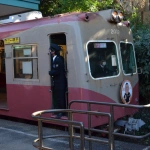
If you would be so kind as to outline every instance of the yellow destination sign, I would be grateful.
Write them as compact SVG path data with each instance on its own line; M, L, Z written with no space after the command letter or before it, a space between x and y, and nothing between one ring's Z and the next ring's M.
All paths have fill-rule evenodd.
M4 39L4 44L11 44L20 43L20 38L18 37L14 37L16 38L10 38Z

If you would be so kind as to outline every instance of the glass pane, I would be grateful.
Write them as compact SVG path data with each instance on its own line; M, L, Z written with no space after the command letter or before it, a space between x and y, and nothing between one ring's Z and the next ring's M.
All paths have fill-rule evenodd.
M122 43L124 42L120 43L120 48L122 60L123 70L124 73L127 74L135 73L136 71L136 67L135 58L133 45L130 43Z
M38 79L38 70L37 68L38 64L38 60L36 59L14 59L14 77L17 78L33 79Z
M116 45L112 42L90 42L88 45L88 51L90 67L90 71L93 78L98 78L114 76L118 75L119 72L118 61L116 49Z
M18 46L14 46L13 53L14 51L14 57L37 57L37 53L36 46L30 46L26 45L28 46L24 45L20 45Z

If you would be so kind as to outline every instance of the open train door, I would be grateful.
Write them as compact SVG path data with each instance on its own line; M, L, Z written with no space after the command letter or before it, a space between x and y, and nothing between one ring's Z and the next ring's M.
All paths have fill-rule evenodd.
M3 108L7 108L7 96L6 81L6 77L5 62L5 54L4 45L4 41L2 40L0 40L0 109Z
M58 33L54 34L54 33L50 35L49 34L50 42L50 43L54 43L60 46L61 48L60 54L64 59L64 63L65 69L64 67L65 71L66 79L67 82L65 95L66 105L66 109L68 106L68 83L67 78L68 80L67 75L67 56L66 41L66 37L65 33ZM53 88L51 88L52 96L52 109L53 107L55 102L54 97L55 97L53 92ZM52 65L52 58L50 54L50 61ZM51 80L51 86L52 84L52 78ZM52 67L51 65L50 67ZM50 69L51 71L51 68Z

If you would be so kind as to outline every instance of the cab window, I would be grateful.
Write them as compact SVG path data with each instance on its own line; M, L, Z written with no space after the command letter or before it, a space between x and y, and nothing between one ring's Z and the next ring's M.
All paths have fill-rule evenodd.
M16 45L14 46L13 47L13 51L14 67L14 78L31 79L38 79L38 63L37 50L37 46L35 45Z
M101 41L97 42L98 41L92 41L87 44L87 49L89 61L89 68L91 76L96 79L97 78L102 78L116 76L119 74L119 70L118 59L116 47L115 43L111 41L104 41L106 42Z
M135 60L134 49L132 43L127 43L121 42L120 44L120 48L122 60L122 65L124 74L129 74L136 73L136 65Z

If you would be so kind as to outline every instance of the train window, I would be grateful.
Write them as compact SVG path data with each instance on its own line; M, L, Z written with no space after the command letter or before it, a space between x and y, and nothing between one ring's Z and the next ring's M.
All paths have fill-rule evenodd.
M33 79L38 79L38 63L37 50L37 46L35 45L16 45L14 46L13 47L13 51L14 67L14 78Z
M107 41L103 42L99 41L98 42L92 41L93 42L89 42L87 46L88 49L89 65L91 76L94 78L103 78L107 77L116 76L119 74L119 69L117 53L116 47L115 43L111 41Z
M121 42L120 45L120 49L121 53L122 61L123 70L124 74L131 74L136 72L136 65L135 60L134 49L132 43L127 43Z

